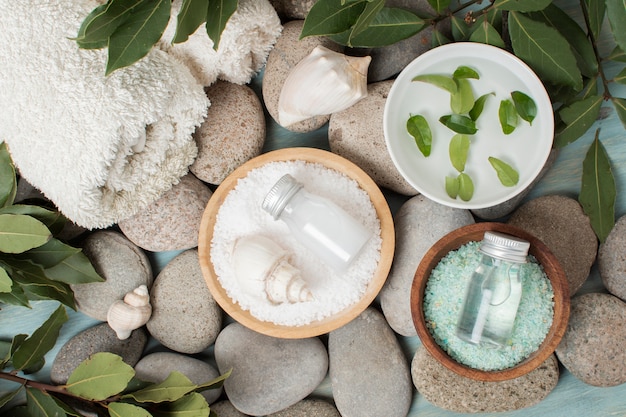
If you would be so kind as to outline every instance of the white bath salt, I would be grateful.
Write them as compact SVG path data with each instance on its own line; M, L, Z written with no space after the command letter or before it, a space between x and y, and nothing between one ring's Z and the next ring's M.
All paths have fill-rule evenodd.
M211 244L210 254L218 280L230 298L257 319L285 326L302 326L331 316L358 302L363 296L378 266L382 241L380 234L380 222L369 196L356 181L340 172L322 165L298 160L273 162L252 170L243 178L239 179L236 185L228 194L218 211ZM262 201L275 183L285 174L289 174L304 185L306 190L331 200L351 215L372 232L372 237L346 272L339 274L319 261L317 257L295 239L284 222L275 220L261 208ZM313 295L313 301L294 303L272 304L263 294L253 295L247 294L235 277L231 255L232 245L239 237L258 234L268 237L292 254L292 265L299 269Z

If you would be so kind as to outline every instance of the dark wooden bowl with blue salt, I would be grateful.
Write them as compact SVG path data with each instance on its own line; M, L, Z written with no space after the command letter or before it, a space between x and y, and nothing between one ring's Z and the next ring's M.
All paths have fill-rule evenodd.
M543 242L521 229L507 224L492 222L484 222L470 225L457 229L442 238L432 246L422 259L416 271L411 291L411 309L413 321L418 335L427 351L442 365L460 375L476 380L493 382L513 379L526 374L540 366L555 350L565 333L569 317L570 303L568 284L564 271L555 256ZM425 290L432 272L447 254L460 248L470 242L481 242L486 231L502 232L529 241L531 245L529 252L541 266L551 284L553 293L553 311L552 322L542 343L523 360L508 368L496 370L484 370L472 367L457 361L440 346L428 327L424 309Z

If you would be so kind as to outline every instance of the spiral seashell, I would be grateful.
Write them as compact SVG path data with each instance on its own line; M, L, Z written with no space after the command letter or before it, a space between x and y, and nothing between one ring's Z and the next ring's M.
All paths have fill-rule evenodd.
M132 331L146 324L150 317L152 312L147 286L141 285L132 291L126 294L123 300L118 300L111 305L107 313L107 321L110 327L116 332L117 336L120 340L124 340L129 337Z
M274 304L303 302L312 300L313 296L305 281L301 277L300 270L290 264L290 253L269 238L259 235L252 235L239 238L234 244L232 254L232 262L235 276L243 290L250 295L264 297Z
M345 109L351 106L367 95L367 72L371 60L371 56L359 57L348 56L328 49L322 46L317 46L311 53L292 68L284 83L279 97L278 108L278 121L281 126L286 127L315 116L331 114Z

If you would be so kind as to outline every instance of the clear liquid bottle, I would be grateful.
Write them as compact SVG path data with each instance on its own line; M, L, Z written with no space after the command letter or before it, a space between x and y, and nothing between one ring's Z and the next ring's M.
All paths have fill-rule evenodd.
M300 242L314 253L327 265L339 272L344 272L358 255L366 243L370 238L372 233L350 215L330 200L306 191L301 184L290 175L286 174L273 186L264 199L261 207L276 219L284 221Z
M481 262L473 274L468 286L462 311L457 324L456 334L460 338L470 343L496 348L505 346L511 337L522 293L522 284L520 274L520 266L525 263L530 245L527 241L497 232L485 232L480 248L481 255Z

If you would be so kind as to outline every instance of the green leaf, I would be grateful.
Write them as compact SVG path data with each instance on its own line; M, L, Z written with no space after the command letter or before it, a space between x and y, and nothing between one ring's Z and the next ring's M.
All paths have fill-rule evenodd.
M13 391L7 392L0 396L0 408L1 408L7 404L16 397L18 393L20 393L23 387L24 386L20 386L19 388Z
M587 80L582 91L581 90L580 97L581 99L585 99L591 96L597 95L598 93L598 77L596 76Z
M73 293L69 285L61 282L51 280L47 278L42 267L29 261L15 259L11 259L6 262L13 268L12 275L13 281L19 283L20 287L30 299L49 299L59 301L71 308L76 309Z
M221 35L228 21L238 7L238 0L209 0L208 7L208 11L206 15L206 30L209 37L213 42L213 49L217 50L219 46Z
M507 135L513 132L517 126L518 122L518 114L513 103L509 99L500 101L499 112L498 110L499 119L502 131L506 135Z
M456 67L458 68L453 72L453 77L455 80L471 78L472 79L480 79L480 76L478 72L474 69L470 67L461 65L463 66Z
M606 0L606 6L607 14L613 35L617 44L622 50L626 51L626 0Z
M108 37L101 39L93 41L88 41L84 40L86 27L94 20L94 18L106 11L108 4L103 4L92 10L92 11L83 21L80 27L77 35L75 39L79 47L85 49L98 49L106 47L108 43Z
M605 1L591 0L584 0L584 6L587 10L587 14L589 22L588 25L594 39L599 39L603 21L605 16L606 9L606 5Z
M27 215L38 220L48 227L49 230L56 229L60 230L62 228L66 221L65 217L59 212L54 210L50 210L40 206L21 204L16 204L0 208L0 214L14 214Z
M43 223L38 220L26 215L0 214L0 252L11 253L21 253L45 244L52 236L49 230Z
M459 182L458 177L454 177L446 176L445 181L445 186L446 192L450 198L455 199L457 198L459 191Z
M532 11L541 10L548 6L552 0L495 0L493 6L501 10L528 12Z
M436 74L425 74L423 75L419 75L412 78L412 81L425 82L434 85L447 91L454 95L457 91L457 84L453 78L449 76Z
M107 65L105 75L108 75L117 69L129 66L147 55L154 45L161 37L169 21L171 6L171 0L145 0L133 10L129 17L109 37Z
M113 402L108 405L109 415L112 417L152 417L152 415L146 410L138 406L132 404L117 402Z
M21 306L22 307L31 308L29 301L23 290L19 284L14 284L10 293L0 293L0 303L3 303L9 305Z
M15 168L5 142L1 142L0 145L0 207L4 207L12 205L15 198L17 187Z
M611 100L612 101L614 105L619 118L623 125L626 130L626 99L617 97L612 97Z
M446 37L440 30L435 27L432 32L431 43L431 47L433 48L446 44L451 43L451 40Z
M210 408L203 396L197 393L191 393L174 402L161 404L158 411L153 412L153 417L208 417L210 414Z
M455 134L451 139L449 145L449 154L450 160L452 164L457 171L462 172L465 170L465 165L466 163L470 145L470 140L467 135L459 134Z
M449 8L450 4L450 0L428 0L428 2L431 6L438 14L442 14L444 12Z
M79 252L65 259L60 263L44 270L45 276L52 280L70 284L81 284L97 282L103 282L104 280L96 271L88 258L81 252Z
M484 20L475 27L469 38L469 41L474 42L492 45L501 48L505 48L505 43L500 34L488 21Z
M515 108L520 117L527 122L532 125L532 121L533 121L537 114L537 108L535 103L533 99L529 96L522 92L518 91L512 91L511 94Z
M34 388L26 387L26 394L27 408L30 416L43 417L51 417L66 416L65 410L60 406L57 403L51 395L44 391Z
M468 39L471 32L471 29L464 19L458 17L453 14L450 18L452 34L455 41L462 41Z
M474 185L472 180L470 176L466 173L462 173L458 175L459 187L459 192L458 194L462 201L469 201L473 197L474 189Z
M77 40L79 46L85 48L92 49L102 47L107 45L109 37L116 31L118 27L128 19L134 8L141 4L143 0L109 0L106 4L95 8L86 18L79 29Z
M626 85L626 68L623 68L613 79L613 81L619 84Z
M65 387L69 392L82 398L98 401L104 400L109 397L118 394L124 390L129 382L135 374L134 369L129 365L123 362L121 357L112 353L106 352L100 352L94 354L88 359L82 362L72 373L69 378Z
M543 23L535 21L517 12L510 12L508 20L511 41L515 54L532 68L544 82L570 86L578 92L582 87L582 77L573 54L566 39L555 29L550 27Z
M176 31L172 43L182 43L187 41L188 37L192 34L206 21L208 8L209 4L209 0L183 0L181 7L177 16L177 22Z
M32 335L22 342L16 350L12 357L12 362L15 369L20 370L28 368L41 360L48 351L54 347L61 328L68 319L67 312L61 304L40 327L34 331Z
M31 249L18 256L21 258L29 259L45 268L49 268L58 264L75 254L80 252L80 248L75 248L63 243L55 238L53 238L44 244L36 248Z
M561 148L573 142L585 133L597 120L602 102L602 96L591 96L583 100L577 101L566 107L559 110L558 114L565 125L557 130L554 139L554 147Z
M367 29L355 36L351 36L351 30L347 30L341 33L329 36L334 41L343 45L348 45L349 43L355 47L372 48L386 46L410 37L414 35L426 27L425 21L411 12L398 8L392 8L384 7L380 11L369 25Z
M457 133L466 134L475 134L478 130L476 127L475 122L470 118L466 116L458 114L452 114L450 115L445 115L440 117L439 121L444 125L450 129Z
M222 387L226 379L229 378L232 373L232 368L226 372L210 381L198 385L195 391L201 391L209 389L218 389Z
M583 163L582 181L579 199L585 213L589 216L592 227L600 241L604 242L615 222L615 215L614 210L616 194L615 180L613 176L609 159L605 149L599 139L599 129L596 133L594 141L588 150Z
M13 282L7 272L4 268L0 266L0 293L9 293L13 290L12 289Z
M477 99L469 113L470 118L475 121L479 118L483 111L485 102L489 96L493 96L496 94L492 93L488 93L481 96Z
M169 375L163 382L151 385L138 391L124 395L122 398L131 398L136 401L142 403L158 403L166 401L171 402L179 399L196 389L197 385L193 383L183 374L177 371L173 371Z
M412 115L407 121L406 127L409 134L413 137L418 148L425 157L429 156L431 152L432 140L432 135L431 130L427 121L422 115Z
M460 114L464 114L469 112L472 108L474 104L474 96L473 92L472 87L469 80L464 78L460 78L455 80L457 87L457 92L451 95L450 104L451 110L455 113Z
M626 52L623 51L619 46L615 46L615 47L606 59L609 60L626 63Z
M337 34L347 31L356 22L366 5L364 1L352 2L344 2L341 0L318 0L311 8L307 15L300 35L300 39L310 36L321 36Z
M366 3L366 6L351 29L347 45L352 45L352 39L367 29L374 19L384 6L385 2L384 0L371 0Z
M488 157L489 162L496 172L499 179L502 184L507 187L511 187L516 185L519 180L519 174L515 169L505 162L497 158L493 157Z

